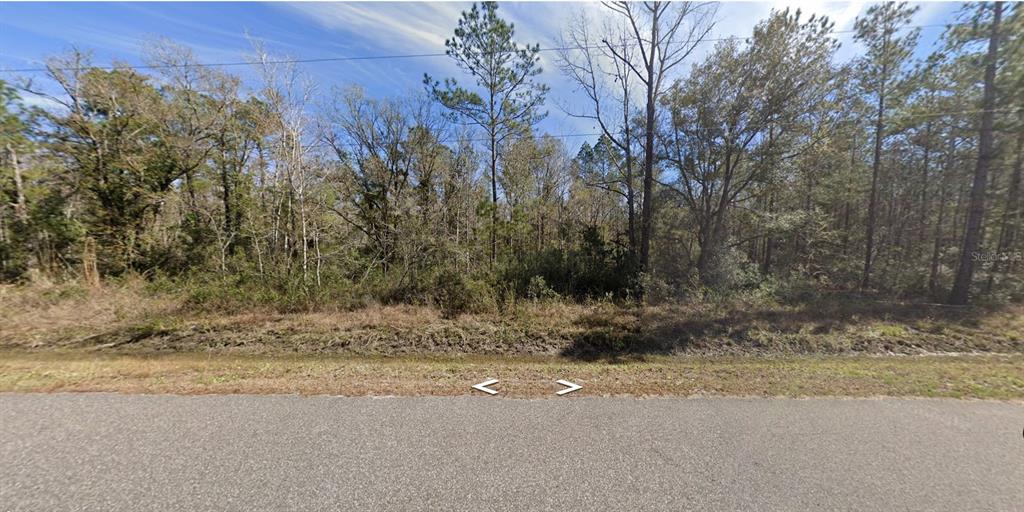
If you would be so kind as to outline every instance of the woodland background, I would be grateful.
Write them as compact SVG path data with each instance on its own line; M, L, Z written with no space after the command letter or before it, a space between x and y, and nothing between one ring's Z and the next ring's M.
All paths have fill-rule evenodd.
M903 3L878 4L857 21L855 37L867 50L851 62L837 62L833 24L792 11L774 12L747 39L719 39L708 57L692 64L688 58L713 29L715 4L681 2L652 4L609 3L607 20L578 19L564 31L558 63L592 107L572 114L595 120L603 134L570 151L571 139L534 131L547 109L537 47L519 41L494 2L464 12L446 48L465 73L451 78L425 76L421 94L383 98L354 85L312 84L295 61L271 55L256 41L250 61L261 79L252 85L218 67L201 65L187 48L162 40L147 47L148 66L97 66L83 49L50 58L45 78L8 77L0 86L0 276L7 283L76 282L98 290L141 278L151 291L181 293L190 309L299 311L358 308L370 304L430 304L451 318L463 313L500 312L521 299L660 304L745 295L792 303L838 294L949 304L1020 302L1024 297L1024 199L1021 189L1024 128L1024 15L1016 3L967 3L933 55L914 60L918 30L910 23L914 9ZM60 107L29 108L21 97L44 94ZM45 94L39 80L59 84L60 94Z

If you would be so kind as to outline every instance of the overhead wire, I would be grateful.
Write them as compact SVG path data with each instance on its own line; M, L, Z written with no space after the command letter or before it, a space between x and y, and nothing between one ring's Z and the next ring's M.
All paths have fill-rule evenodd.
M402 54L358 56L342 56L332 57L215 62L209 63L184 63L150 64L131 66L132 69L165 69L199 67L224 67L285 64L300 64L376 60L387 60L438 57L448 56L446 52L436 53ZM45 67L35 68L0 69L0 73L27 73L57 71L70 71L83 68L67 67ZM605 45L580 45L538 48L539 52L588 50L595 49L603 49ZM546 137L557 138L592 137L601 136L604 132L582 133L543 134L540 138ZM912 117L953 115L984 112L982 110L970 111L910 114L903 117ZM746 39L752 36L728 36L702 39L696 43L707 43L741 39ZM909 25L901 28L904 30L943 27L948 27L952 24L926 24L924 25ZM115 70L118 66L86 66L85 69ZM325 142L301 145L305 148L331 146ZM856 30L835 30L831 34L847 34L856 32ZM472 142L486 141L490 139L464 138L459 141ZM356 144L347 143L338 145L357 146ZM996 112L1016 112L1016 110L1004 111L997 110ZM530 137L518 137L514 140L519 140Z

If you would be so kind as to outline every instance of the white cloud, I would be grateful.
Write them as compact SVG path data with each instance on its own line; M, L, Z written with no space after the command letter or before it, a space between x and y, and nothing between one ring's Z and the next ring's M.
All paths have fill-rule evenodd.
M295 3L286 5L326 28L343 31L369 39L380 46L422 53L444 50L444 42L457 22L461 13L468 5L453 3Z
M826 16L835 23L836 30L844 30L852 28L855 19L868 4L861 2L829 2L817 0L789 0L775 2L772 7L778 10L783 10L788 7L792 10L799 9L803 15L801 19L809 18L809 15Z

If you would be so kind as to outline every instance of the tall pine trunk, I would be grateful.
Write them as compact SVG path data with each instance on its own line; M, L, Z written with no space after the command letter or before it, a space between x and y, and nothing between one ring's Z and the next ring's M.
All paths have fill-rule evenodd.
M878 96L877 111L875 126L875 137L872 170L872 181L869 198L868 217L867 222L865 255L861 285L863 289L870 287L870 282L873 260L875 233L877 214L877 206L878 184L880 174L884 133L885 83L888 78L888 67L883 65Z
M988 46L985 63L982 121L979 136L979 151L970 196L970 201L958 268L953 287L948 302L954 305L966 305L969 301L969 293L974 274L974 260L981 243L982 229L985 211L985 198L989 170L994 154L993 132L995 99L995 80L998 52L1000 24L1003 6L1001 2L995 2Z
M1010 252L1016 244L1017 233L1021 217L1021 196L1022 174L1024 166L1024 129L1019 129L1016 143L1014 164L1007 192L1006 201L1001 221L1000 233L997 245L997 256L994 260L991 268L986 286L986 293L993 288L995 277L1001 268L1005 270L1012 267L1012 263L1015 257ZM1011 263L1004 267L1001 265L1005 259L1009 259ZM1024 120L1024 111L1019 115Z

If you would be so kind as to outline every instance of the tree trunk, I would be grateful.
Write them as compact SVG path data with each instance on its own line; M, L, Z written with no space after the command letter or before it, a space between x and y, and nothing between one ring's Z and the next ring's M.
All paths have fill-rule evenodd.
M846 191L843 210L842 229L843 233L842 238L842 255L847 256L849 251L851 219L852 213L852 207L850 199L852 195L851 179L846 180ZM851 145L850 158L850 170L852 175L856 168L857 146L856 133L854 133Z
M640 263L641 269L645 272L649 272L649 260L652 214L652 204L654 144L654 123L655 111L653 89L648 88L648 95L646 121L647 127L645 137L645 156L641 212L641 236Z
M877 193L881 164L881 157L884 134L885 82L888 74L887 67L883 65L881 82L879 90L875 128L875 139L872 169L872 182L870 192L866 236L866 245L862 281L861 285L864 289L869 287L872 268L874 245L875 228L877 212Z
M928 285L929 293L932 297L936 297L939 261L942 247L943 237L942 229L945 216L947 194L949 186L951 168L955 154L955 139L951 139L942 170L942 177L940 185L940 194L938 204L938 215L934 227L933 244Z
M926 138L924 148L920 193L921 201L919 215L919 223L920 229L918 233L918 242L922 242L926 239L928 204L928 181L930 158L931 120L926 125Z
M970 288L974 273L974 259L981 243L981 234L985 211L985 197L989 170L994 154L993 131L995 99L995 79L997 62L1000 24L1003 6L1001 2L995 2L985 66L982 121L979 136L979 152L971 190L968 214L957 273L949 299L950 304L961 305L968 304Z
M496 168L497 157L496 152L496 134L493 126L490 132L490 164L491 180L492 202L491 222L490 253L490 266L492 269L496 261L497 253L497 226L498 218Z
M993 287L995 276L998 272L1004 259L1013 260L1015 255L1009 254L1016 244L1016 238L1021 216L1021 197L1022 169L1024 165L1024 128L1019 128L1016 144L1016 154L1013 169L1008 187L1005 205L1002 218L999 239L997 245L997 256L994 260L991 268L986 286L986 292L990 292ZM1024 112L1019 115L1024 120ZM1005 268L1011 268L1010 264Z
M658 21L656 13L651 25L651 49L646 67L647 75L646 87L645 154L643 185L643 193L641 211L641 239L640 262L641 271L650 273L649 262L650 246L652 226L653 180L654 164L655 114L656 105L655 58L654 47L658 40Z
M23 180L17 154L13 148L8 144L6 148L10 156L11 164L13 168L16 197L16 201L14 205L15 217L19 222L27 222L28 220L26 201L24 190Z
M235 250L234 236L235 230L233 223L235 218L233 213L230 199L231 195L230 171L225 157L225 161L221 166L221 176L224 232L226 237L228 237L227 249L228 253L233 255Z
M29 219L23 179L17 153L9 143L6 148L9 154L14 175L15 193L16 194L14 207L15 225L19 230L23 230L29 256L27 262L29 276L33 279L38 278L37 273L43 262L37 250L36 237L29 229Z
M942 246L942 227L946 206L944 201L946 196L946 192L944 188L940 194L940 199L938 215L934 230L934 240L931 257L928 287L930 295L934 296L937 288L938 272L939 262Z
M761 268L761 273L767 275L771 272L771 268L774 249L774 239L770 234L765 237L764 252ZM773 190L768 196L767 213L770 215L774 213L774 198L775 194Z
M625 142L626 192L628 223L628 230L629 252L631 258L636 258L637 254L637 242L635 220L635 196L633 172L633 159L631 143L630 130L627 123L625 130ZM628 124L628 114L625 119Z

